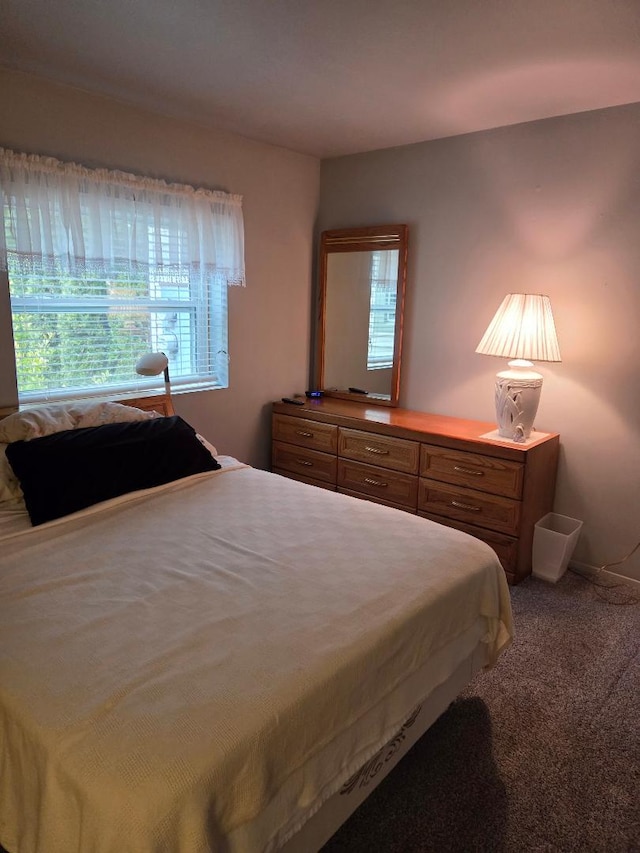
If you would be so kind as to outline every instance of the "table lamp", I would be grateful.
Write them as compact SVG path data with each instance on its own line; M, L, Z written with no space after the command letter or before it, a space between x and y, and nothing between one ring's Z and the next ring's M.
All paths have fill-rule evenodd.
M476 349L478 353L510 359L509 369L499 372L496 377L495 400L499 436L517 442L523 442L530 436L539 403L543 379L542 375L533 369L533 361L561 362L561 358L550 301L547 296L536 294L508 294L504 299Z

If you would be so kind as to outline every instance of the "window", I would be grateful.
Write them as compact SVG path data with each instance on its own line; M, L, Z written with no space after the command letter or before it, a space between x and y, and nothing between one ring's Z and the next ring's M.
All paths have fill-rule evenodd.
M21 402L137 390L155 384L135 375L135 362L144 352L161 350L168 355L173 388L228 387L227 285L244 283L241 197L172 185L120 173L87 170L80 166L0 150L0 180L4 217L0 262L6 264L9 280L19 396Z
M397 275L399 255L398 250L372 251L370 277L370 301L367 370L391 368L393 364L395 337L395 329L397 286Z

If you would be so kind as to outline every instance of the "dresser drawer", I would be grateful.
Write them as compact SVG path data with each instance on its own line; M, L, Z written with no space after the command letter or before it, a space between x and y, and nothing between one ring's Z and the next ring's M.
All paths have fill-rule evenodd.
M344 428L340 428L338 440L338 456L391 469L409 474L418 474L420 446L418 442L379 435L362 431Z
M434 480L421 478L419 488L418 509L452 519L474 524L481 527L516 536L519 530L521 505L519 501L460 487L450 486Z
M487 543L496 553L505 571L511 574L515 573L517 556L518 540L512 537L490 530L485 529L469 524L422 511L419 511L417 515L462 531L471 535Z
M524 473L524 465L518 463L464 451L457 451L431 445L421 444L420 476L515 499L521 498Z
M417 501L417 493L418 481L417 477L394 471L339 458L338 463L337 483L339 488L355 492L359 492L388 502L415 510Z
M328 454L279 442L273 442L272 451L272 468L294 473L316 480L335 485L336 479L336 471L337 457Z
M280 441L330 453L336 453L338 429L335 425L319 423L311 420L279 414L274 414L272 424L272 437L274 441Z

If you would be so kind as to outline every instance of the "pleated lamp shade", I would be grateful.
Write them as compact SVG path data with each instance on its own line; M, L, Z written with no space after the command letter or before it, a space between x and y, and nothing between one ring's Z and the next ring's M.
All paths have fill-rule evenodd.
M476 349L478 353L506 358L533 361L560 362L561 358L550 301L547 296L538 294L508 294L501 304Z

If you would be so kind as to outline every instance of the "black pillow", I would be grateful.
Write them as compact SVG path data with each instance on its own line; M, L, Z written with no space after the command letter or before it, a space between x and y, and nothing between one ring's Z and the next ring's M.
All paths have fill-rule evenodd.
M161 485L197 473L219 469L220 465L198 439L194 429L177 415L141 421L111 424L65 431L28 441L16 441L7 446L6 455L21 485L32 524L37 525L66 515L105 500L133 491Z

